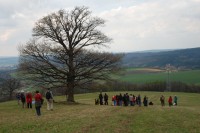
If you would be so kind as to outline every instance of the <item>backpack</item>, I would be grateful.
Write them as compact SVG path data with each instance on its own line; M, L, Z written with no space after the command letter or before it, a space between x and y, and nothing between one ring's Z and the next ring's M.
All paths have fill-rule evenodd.
M51 93L48 91L46 94L46 99L50 99L51 97Z
M22 92L21 96L20 96L22 101L25 101L25 96Z

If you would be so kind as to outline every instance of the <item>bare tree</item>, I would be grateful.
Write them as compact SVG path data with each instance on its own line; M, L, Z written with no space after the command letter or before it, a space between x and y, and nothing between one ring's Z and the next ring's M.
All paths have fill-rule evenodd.
M74 102L74 88L78 86L82 86L85 84L94 80L104 80L109 78L109 73L115 70L119 66L119 62L122 56L120 55L102 52L92 51L93 47L107 46L105 44L110 42L112 40L109 38L96 28L100 26L104 25L105 21L100 18L91 16L91 12L85 7L76 7L71 11L61 10L57 12L44 17L38 21L33 29L33 38L25 45L19 46L20 56L21 58L19 67L22 72L21 74L26 75L26 79L30 79L42 84L43 85L47 84L49 88L50 87L65 87L68 96L67 99L68 102Z
M3 95L8 95L10 100L11 98L12 100L12 95L14 91L20 88L20 81L14 78L10 78L8 79L7 79L3 82L2 87L2 91Z

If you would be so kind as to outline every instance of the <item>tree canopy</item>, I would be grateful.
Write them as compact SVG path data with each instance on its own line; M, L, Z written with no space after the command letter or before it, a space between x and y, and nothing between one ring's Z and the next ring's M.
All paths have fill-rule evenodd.
M94 50L94 47L99 47L104 46L112 40L97 28L104 25L105 21L98 17L93 17L87 7L76 7L70 11L60 10L57 12L46 16L36 22L33 31L33 38L24 45L19 46L20 60L19 69L22 75L28 79L32 80L43 85L47 85L49 87L65 87L68 96L66 101L74 102L74 88L96 80L104 80L109 78L109 74L113 71L117 70L119 66L119 62L122 56L118 54L107 53Z

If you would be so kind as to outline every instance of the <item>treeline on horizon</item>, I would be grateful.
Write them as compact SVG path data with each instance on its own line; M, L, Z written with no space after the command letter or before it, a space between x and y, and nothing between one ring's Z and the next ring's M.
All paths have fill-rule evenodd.
M174 92L179 92L196 93L200 93L200 86L192 84L188 84L180 82L171 82L170 85L170 91L167 87L166 82L162 81L158 81L141 84L135 84L124 82L119 81L115 80L116 81L108 81L103 84L93 83L84 88L77 88L73 91L75 91L75 94L89 93L100 92L124 91L150 91L163 92L167 91ZM64 88L54 88L52 90L55 96L64 95L65 95L66 91L66 89ZM12 98L12 99L9 98L9 95L2 95L2 91L1 90L0 97L0 102L6 101L14 99L16 99L15 95L18 90L17 90L13 93ZM42 89L39 91L44 95L46 90ZM31 92L34 93L35 89ZM20 88L19 91L20 93Z
M132 83L117 81L118 80L114 81L107 81L106 83L102 84L95 84L95 83L91 85L84 89L78 88L75 89L75 93L84 93L97 92L101 92L118 91L152 91L163 92L167 91L174 92L181 92L196 93L200 93L200 86L192 84L188 84L181 82L174 81L170 83L170 88L168 88L166 82L162 81L158 81L146 83L140 84L132 84Z
M153 67L162 68L166 66L166 64L170 64L175 67L177 68L181 68L186 69L184 68L191 69L199 69L200 67L200 48L190 48L186 49L174 50L169 51L151 52L145 52L125 53L125 55L122 61L123 66L126 67Z

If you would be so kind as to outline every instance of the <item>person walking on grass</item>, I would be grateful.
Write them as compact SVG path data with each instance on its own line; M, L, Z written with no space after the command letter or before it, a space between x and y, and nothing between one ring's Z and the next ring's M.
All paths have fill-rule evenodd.
M19 91L16 95L17 100L18 104L19 106L20 104L21 97Z
M171 95L168 100L169 105L171 108L172 104L172 100L173 102Z
M116 102L117 104L116 99L116 95L113 95L112 98L113 106L116 106Z
M40 111L42 104L43 101L42 96L39 92L40 91L36 91L34 98L35 98L35 107L37 116L40 116L41 115L41 111Z
M119 99L119 106L122 106L123 101L123 97L121 93L120 92Z
M137 98L139 107L141 107L141 98L140 93Z
M22 108L25 108L25 104L26 100L25 96L24 91L21 91L20 97L22 104Z
M165 98L162 94L160 98L161 106L165 106Z
M178 99L176 95L174 97L174 105L177 106L177 101Z
M54 102L53 97L52 90L51 92L49 88L48 87L46 94L47 106L47 110L49 110L53 111L53 100Z
M134 95L130 94L129 99L130 106L133 106L133 96Z
M105 92L104 99L104 104L107 105L108 105L108 96Z
M101 92L100 93L99 95L100 105L103 105L103 96Z
M143 102L144 106L148 106L148 97L145 96L143 100Z
M32 95L29 91L26 95L26 98L27 108L32 108Z

